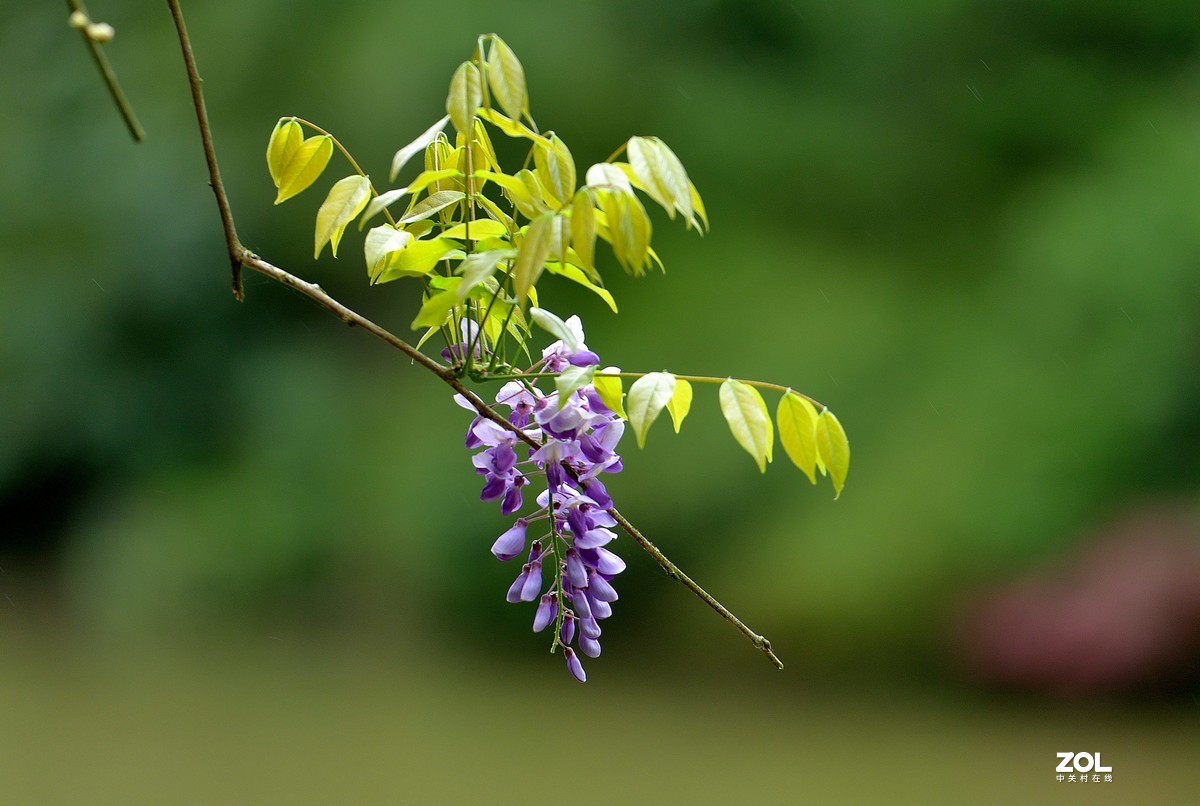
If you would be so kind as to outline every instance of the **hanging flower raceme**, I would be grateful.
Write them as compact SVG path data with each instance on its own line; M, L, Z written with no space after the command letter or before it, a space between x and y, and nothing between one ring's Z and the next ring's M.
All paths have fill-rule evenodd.
M488 419L477 416L467 432L466 447L480 450L471 460L484 482L481 501L501 501L502 514L517 514L524 506L523 489L536 477L542 489L536 497L536 509L522 516L493 543L492 554L506 563L528 551L527 558L507 594L509 603L538 602L532 628L539 633L553 626L554 647L561 647L570 673L582 682L587 678L576 651L592 658L600 656L600 622L610 616L618 595L611 581L626 568L623 560L606 546L616 538L614 517L608 512L614 503L598 476L622 470L617 448L626 424L605 406L591 384L571 392L560 404L559 393L545 393L529 382L511 381L499 390L495 404L509 411L509 422L541 445L535 450L509 430ZM559 340L544 351L541 363L546 371L557 373L570 366L585 367L599 363L598 357L585 347L577 316L567 321L575 332L577 345L569 347ZM474 410L460 395L458 405Z

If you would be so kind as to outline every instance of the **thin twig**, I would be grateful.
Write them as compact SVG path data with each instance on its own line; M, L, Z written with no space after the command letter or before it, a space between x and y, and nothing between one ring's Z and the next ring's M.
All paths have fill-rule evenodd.
M263 275L301 294L332 313L347 325L356 326L403 353L439 378L467 400L480 415L512 433L521 441L535 449L540 448L541 443L503 417L460 381L454 368L438 363L389 331L337 301L316 284L305 281L257 256L240 243L220 174L204 103L202 88L178 0L167 0L177 28L213 189L217 199L230 259L239 270L244 267ZM687 576L616 509L608 510L622 528L670 577L674 578L743 634L781 670L784 666L772 649L769 641L752 630L723 605ZM235 294L240 301L240 270L235 275ZM567 472L574 476L574 470L564 463Z
M244 299L244 295L241 275L245 250L238 239L230 206L220 175L202 88L202 80L199 75L180 6L178 0L167 0L177 31L185 64L203 146L210 176L210 184L215 194L224 230L231 263L232 293L239 302Z
M135 113L122 88L113 68L109 62L100 42L90 34L86 27L81 27L80 32L103 78L112 98L132 137L137 142L142 142L145 138L145 133ZM90 16L81 0L67 0L68 7L74 12L81 14L90 21Z

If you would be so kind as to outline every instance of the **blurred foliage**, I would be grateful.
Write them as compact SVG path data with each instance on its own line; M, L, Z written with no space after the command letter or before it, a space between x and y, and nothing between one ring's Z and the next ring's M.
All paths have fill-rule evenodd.
M675 3L457 4L457 24L428 25L429 7L351 0L338 5L260 0L187 9L238 229L248 246L402 333L417 307L394 287L368 289L358 251L310 263L312 198L276 210L262 155L278 117L299 114L335 131L374 175L385 176L390 155L439 115L449 73L478 33L495 29L522 55L542 126L558 129L582 164L602 159L631 132L660 135L679 153L708 204L713 230L703 241L661 225L657 246L672 274L635 280L610 272L624 321L618 328L601 302L563 284L545 283L546 305L584 316L590 346L612 365L770 379L809 392L835 408L854 441L855 467L841 501L785 466L762 478L725 434L714 395L698 395L688 433L627 450L626 472L609 486L622 508L665 551L802 667L893 669L937 658L950 604L973 585L1042 556L1127 502L1162 493L1196 497L1200 464L1200 20L1186 4L967 2L854 4L712 0ZM46 596L53 612L84 624L123 630L228 620L287 619L331 625L418 621L497 648L518 642L533 614L502 603L511 571L486 553L504 524L483 505L461 437L468 421L435 381L286 291L249 277L245 306L230 302L226 261L171 25L165 10L114 0L91 10L119 32L109 51L150 137L134 147L58 5L11 10L0 33L0 123L7 157L0 165L0 558L15 620ZM728 629L627 547L632 569L613 628L610 655L647 641L690 654ZM17 587L22 571L46 585Z

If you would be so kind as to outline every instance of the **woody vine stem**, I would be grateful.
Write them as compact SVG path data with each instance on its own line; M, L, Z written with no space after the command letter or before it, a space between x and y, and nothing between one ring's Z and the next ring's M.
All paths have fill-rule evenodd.
M298 292L339 318L346 325L360 328L401 352L455 390L483 417L503 428L534 449L542 447L538 442L497 412L461 382L453 368L439 363L379 325L350 309L327 294L316 284L308 282L268 262L246 248L239 239L230 205L222 180L206 109L202 85L179 0L167 0L177 32L195 109L200 136L223 229L232 271L232 291L238 301L243 301L242 270L249 269ZM783 666L767 639L754 631L680 569L619 511L614 508L607 510L618 524L659 566L667 575L675 579L740 632L780 670ZM573 472L563 463L566 473Z

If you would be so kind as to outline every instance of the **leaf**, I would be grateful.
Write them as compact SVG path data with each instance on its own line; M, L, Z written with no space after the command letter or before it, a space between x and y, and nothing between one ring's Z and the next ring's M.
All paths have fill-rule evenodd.
M460 191L441 191L432 194L417 204L403 217L397 222L403 224L410 223L431 217L442 210L461 201L466 195Z
M393 255L388 261L382 273L374 282L379 283L388 282L407 276L424 276L434 269L439 261L448 257L459 249L459 245L455 242L445 239L437 238L432 240L411 242L407 247Z
M451 118L447 114L414 140L396 152L391 163L390 179L394 179L411 158L426 148L436 139L438 134L442 131Z
M493 37L487 63L488 82L493 95L508 115L515 120L519 120L528 107L527 91L523 67L514 52L498 37Z
M301 126L292 118L281 118L277 123L270 136L267 151L267 160L269 172L276 188L280 187L280 179L283 168L294 153L302 143L303 135Z
M817 419L816 428L816 437L818 452L828 471L835 490L835 498L840 496L848 472L850 460L850 449L845 432L837 418L827 409L823 409Z
M289 157L280 170L279 190L274 204L279 204L307 189L317 180L328 164L333 152L332 138L326 135L310 137L301 143Z
M397 229L389 225L383 225L371 229L365 238L364 250L369 276L373 282L382 273L390 255L405 248L412 239L411 233Z
M370 198L371 186L369 179L364 176L354 175L343 178L333 185L317 213L316 219L314 259L318 258L325 244L329 242L334 258L346 226L362 211Z
M773 426L764 401L756 389L742 382L729 379L720 386L719 396L722 412L736 441L754 458L761 472L765 473L767 464L772 460L773 436Z
M452 310L460 304L457 293L457 287L461 282L461 278L443 278L445 282L445 290L425 301L412 324L412 329L417 330L422 328L439 327L446 321Z
M511 258L516 254L513 250L491 250L493 251L480 252L469 255L456 269L457 273L461 274L462 282L458 287L458 295L460 302L464 300L476 286L482 283L493 274L500 261Z
M581 189L575 196L572 206L571 223L572 235L571 239L573 247L581 262L590 269L595 269L594 257L596 233L595 212L589 193L585 189Z
M669 217L673 220L675 213L674 194L666 179L667 171L656 145L648 139L636 136L629 139L626 149L632 169L646 193L667 211Z
M405 195L419 193L437 181L451 177L459 177L463 175L455 168L428 170L423 172L413 179L411 183L405 187L388 191L377 196L369 202L362 219L363 223L372 218L384 209L397 201Z
M695 186L689 182L690 192L693 209L698 219L697 228L699 231L704 232L709 230L709 223L704 204ZM703 227L698 226L702 223Z
M505 174L485 171L475 171L476 177L492 181L502 188L521 214L532 220L548 211L539 194L535 202L526 183L519 178Z
M667 409L672 419L675 432L679 433L683 422L690 410L693 396L692 386L687 380L676 378L675 390L670 400L667 404Z
M647 258L651 229L650 223L644 208L636 197L625 193L609 191L598 191L598 195L601 208L605 215L611 244L618 260L626 270L636 275L644 274L644 268Z
M547 214L534 219L527 227L519 248L514 273L515 290L519 301L523 304L540 275L549 256L553 243L554 235L553 231L557 217L551 214Z
M776 417L778 425L780 442L792 462L816 485L815 469L817 457L817 443L816 430L817 414L811 403L803 397L789 390L779 401Z
M677 380L672 374L664 372L651 372L637 379L630 388L627 400L628 419L634 430L639 447L644 447L646 434L654 421L673 396Z
M586 183L588 187L608 190L619 191L632 195L633 189L627 176L617 167L609 163L598 163L589 168L586 175Z
M595 366L578 367L574 366L568 366L555 377L555 384L558 395L558 406L560 410L564 407L571 394L592 382Z
M623 391L622 378L612 373L620 371L615 368L607 368L593 378L593 386L604 405L611 411L623 418L629 419L622 405Z
M580 268L569 263L551 262L546 264L546 270L552 274L562 276L588 289L601 298L610 308L614 313L618 313L618 309L612 294L606 289L592 282Z
M538 142L549 143L547 139L518 121L510 118L493 109L485 108L478 111L478 116L495 126L506 135L512 138L523 138Z
M529 312L532 322L559 339L573 352L579 350L579 344L573 333L563 320L548 310L536 307L532 307Z
M452 77L446 103L446 109L450 119L457 130L467 136L471 133L472 121L477 111L482 104L482 88L478 69L473 62L468 61L461 64Z
M484 239L502 237L508 233L507 228L501 222L490 219L480 219L469 223L469 240L479 241ZM462 240L467 240L468 226L466 222L462 222L442 232L440 237ZM476 197L477 202L481 197Z
M669 190L674 207L687 221L687 226L691 226L693 216L692 193L692 186L685 169L681 162L671 149L658 137L653 137L649 140L654 144L658 157L657 167L663 171L661 184Z
M540 177L556 202L560 205L570 198L575 191L576 173L574 161L565 143L555 134L551 134L548 145L541 142L535 144L534 160Z

